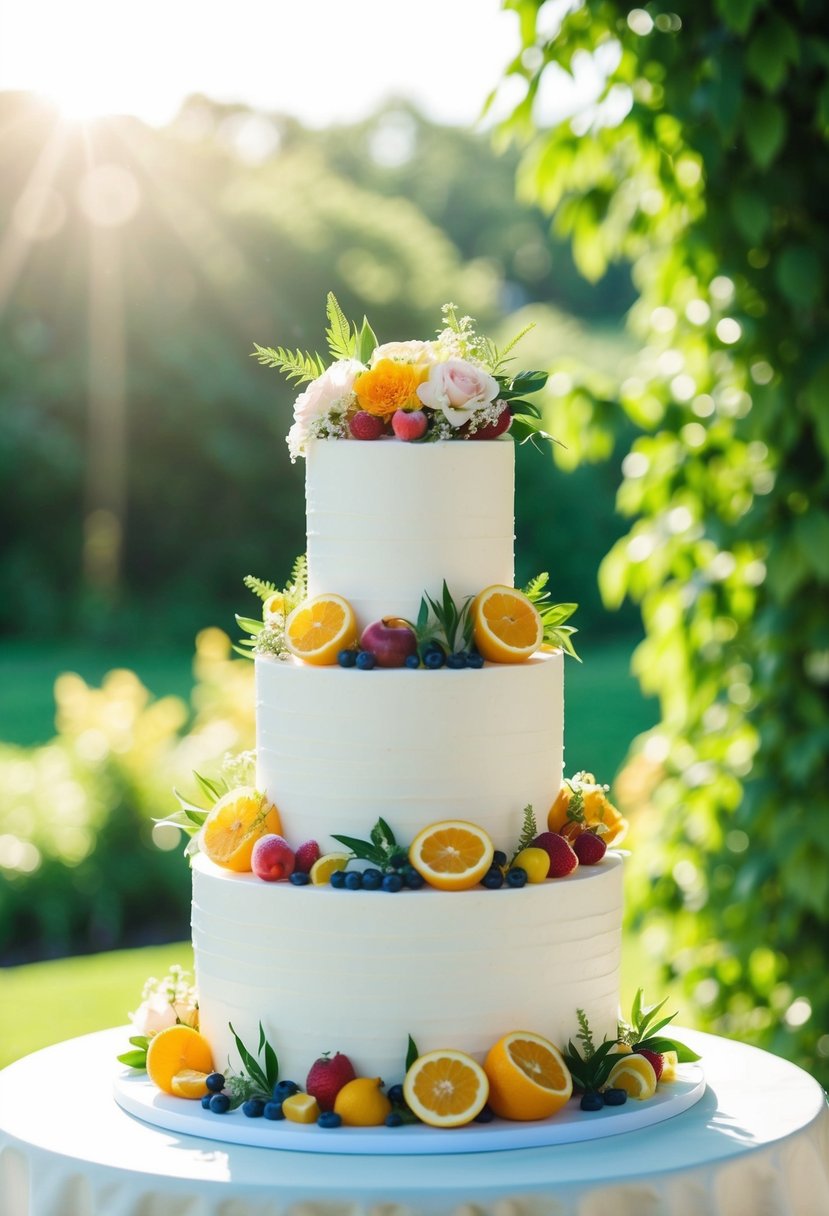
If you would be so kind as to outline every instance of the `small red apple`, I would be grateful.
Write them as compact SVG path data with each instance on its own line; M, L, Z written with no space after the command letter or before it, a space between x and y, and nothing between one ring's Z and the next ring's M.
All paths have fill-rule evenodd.
M411 627L401 618L387 617L371 623L364 629L360 639L360 650L371 652L375 657L378 666L391 668L404 666L408 656L417 653L417 640Z

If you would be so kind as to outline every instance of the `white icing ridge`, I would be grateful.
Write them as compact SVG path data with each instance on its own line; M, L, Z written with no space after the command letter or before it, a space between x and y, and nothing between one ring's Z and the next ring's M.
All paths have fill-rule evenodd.
M295 848L306 839L316 839L324 852L342 850L333 833L366 838L380 815L390 824L401 843L408 845L421 829L439 820L455 818L470 820L491 834L496 847L512 850L521 832L524 806L533 804L540 830L546 829L546 814L560 788L563 774L563 655L553 651L517 664L488 664L477 670L376 669L370 672L336 667L313 667L263 656L256 658L257 784L279 808L285 836Z
M422 594L439 595L444 578L458 602L494 583L513 585L514 504L514 443L508 436L496 440L415 444L391 440L368 441L314 440L309 443L306 461L307 550L310 595L334 593L344 596L354 607L360 627L385 616L416 617Z
M192 925L202 1030L212 1046L216 1068L240 1067L228 1022L253 1051L257 1047L260 1020L280 1059L280 1075L303 1085L309 1067L323 1051L345 1051L360 1075L381 1076L388 1085L402 1079L409 1033L421 1052L442 1048L459 1048L481 1059L498 1037L517 1029L532 1030L563 1046L577 1032L576 1009L584 1008L596 1040L615 1034L618 1011L622 907L622 856L611 851L597 867L580 867L572 876L519 889L440 891L363 892L263 882L250 875L235 875L198 856L194 859Z

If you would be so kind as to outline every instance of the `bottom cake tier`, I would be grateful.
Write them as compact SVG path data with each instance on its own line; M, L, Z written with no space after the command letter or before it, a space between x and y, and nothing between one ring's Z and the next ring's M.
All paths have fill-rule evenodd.
M388 1085L403 1079L409 1035L421 1051L456 1048L481 1059L500 1036L512 1030L532 1030L563 1046L578 1031L577 1010L584 1010L597 1041L616 1032L619 1003L622 908L622 856L610 851L598 866L580 868L572 876L514 890L476 888L470 891L406 890L394 894L263 882L249 874L232 874L199 855L193 861L192 928L201 1030L211 1044L216 1068L240 1067L232 1030L255 1052L261 1024L279 1057L281 1076L302 1082L314 1060L324 1052L344 1051L362 1075L381 1076Z

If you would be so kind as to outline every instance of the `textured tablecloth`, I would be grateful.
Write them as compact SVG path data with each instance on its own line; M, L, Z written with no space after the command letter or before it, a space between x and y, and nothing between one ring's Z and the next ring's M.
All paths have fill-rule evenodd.
M120 1028L66 1042L23 1059L0 1073L0 1216L362 1216L405 1216L422 1213L468 1216L791 1216L829 1216L829 1109L818 1083L796 1067L767 1053L708 1035L683 1033L702 1055L709 1090L696 1106L656 1127L581 1144L483 1154L430 1157L325 1155L240 1147L160 1131L124 1113L111 1098L115 1054L123 1048L127 1031Z

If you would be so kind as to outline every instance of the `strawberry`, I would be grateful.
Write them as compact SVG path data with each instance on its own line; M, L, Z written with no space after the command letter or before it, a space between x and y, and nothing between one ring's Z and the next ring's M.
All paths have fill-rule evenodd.
M295 852L295 861L294 870L304 873L310 873L311 868L321 855L320 845L314 840L309 840L300 845Z
M573 848L581 865L594 865L602 860L607 850L605 842L594 832L588 830L580 833L573 843Z
M658 1083L663 1071L664 1063L663 1057L661 1054L645 1048L634 1047L635 1053L644 1056L651 1064L655 1072L657 1083Z
M349 1082L355 1079L356 1075L350 1060L344 1054L338 1052L331 1058L327 1052L316 1060L308 1074L305 1088L307 1093L316 1099L322 1111L333 1110L336 1097L340 1090Z
M546 831L540 834L532 841L532 847L544 849L550 858L550 863L547 878L560 878L568 875L576 869L579 863L579 859L573 848L559 833Z
M384 431L383 419L366 411L359 411L350 419L349 426L353 438L361 440L377 440Z

